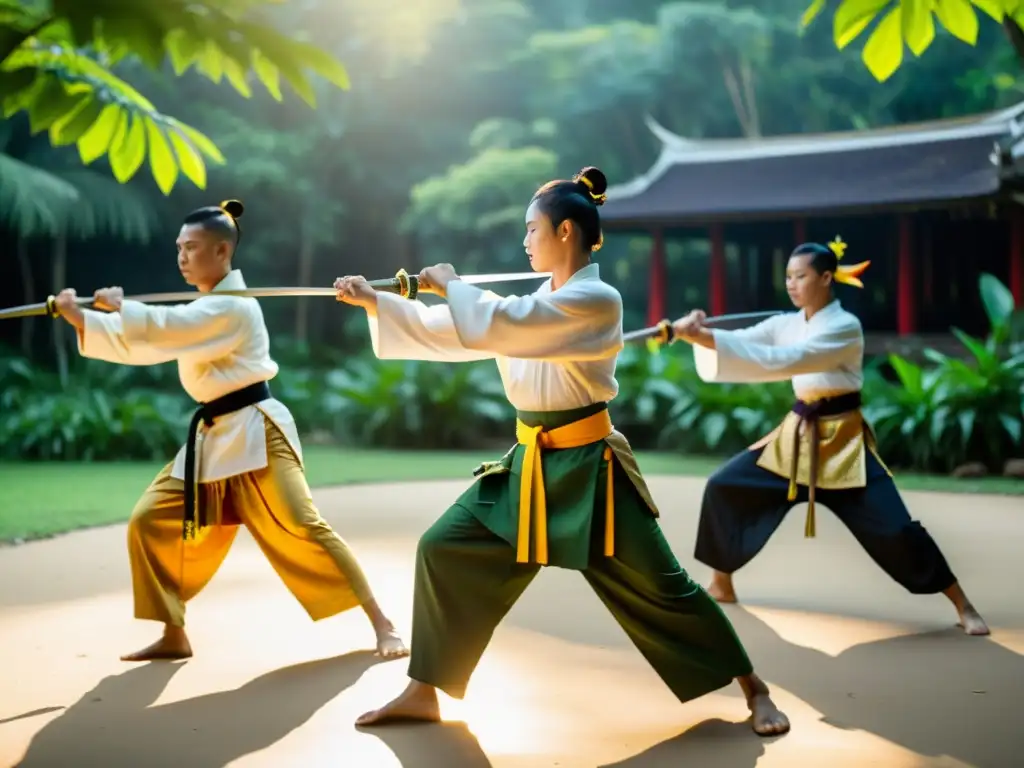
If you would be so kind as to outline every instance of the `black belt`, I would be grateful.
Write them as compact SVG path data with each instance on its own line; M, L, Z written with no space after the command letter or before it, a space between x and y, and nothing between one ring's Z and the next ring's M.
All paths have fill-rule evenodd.
M265 381L253 384L201 405L194 414L190 422L185 454L185 498L183 528L183 539L194 538L197 530L208 525L201 500L197 505L196 458L196 444L200 422L204 423L209 429L217 418L271 398L270 386Z
M857 391L811 402L799 400L794 404L791 410L799 416L800 420L794 442L790 474L789 501L795 500L797 493L797 475L801 442L799 428L805 422L810 428L809 450L810 460L808 491L808 511L805 526L805 537L815 537L815 495L818 470L820 441L819 418L835 416L857 410L862 406L861 392Z

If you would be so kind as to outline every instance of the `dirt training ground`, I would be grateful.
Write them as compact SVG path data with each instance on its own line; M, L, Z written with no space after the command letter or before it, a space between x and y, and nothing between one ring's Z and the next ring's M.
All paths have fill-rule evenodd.
M542 574L500 627L464 702L443 701L445 714L469 724L356 731L352 719L402 689L407 662L379 663L367 652L373 637L361 611L311 624L244 532L213 583L189 608L195 658L184 664L128 665L117 656L153 639L157 626L133 620L123 526L86 531L0 551L0 765L90 768L264 767L429 768L562 768L692 766L703 768L1006 767L1021 765L1024 739L1020 706L1024 683L1024 501L1020 498L909 493L911 509L935 537L994 632L991 638L968 638L954 627L954 612L942 597L913 597L887 579L834 517L820 510L817 540L802 539L804 506L795 509L768 547L736 580L743 605L727 608L758 667L794 723L791 735L766 741L751 734L739 690L730 688L683 706L674 700L577 574L552 569ZM466 485L462 481L330 489L314 492L323 512L360 554L381 604L408 630L416 538ZM684 567L703 581L709 574L691 558L702 480L655 477L650 484L663 509L663 527Z

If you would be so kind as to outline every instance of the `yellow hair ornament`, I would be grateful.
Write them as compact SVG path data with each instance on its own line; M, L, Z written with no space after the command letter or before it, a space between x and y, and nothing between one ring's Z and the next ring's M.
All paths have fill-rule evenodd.
M588 189L591 197L594 202L599 204L604 202L607 198L606 194L595 195L593 191L594 186L592 181L585 176L577 174L572 181L579 183L583 183Z
M837 282L859 288L864 288L863 282L859 279L871 263L870 260L847 266L838 266L834 275L834 280ZM841 261L845 254L847 244L837 235L835 239L828 244L829 249L836 255L837 261Z
M600 250L603 245L604 240L603 231L599 235L599 239L597 243L591 246L591 252L596 252Z
M222 210L222 212L226 215L237 225L237 221L241 216L245 208L239 200L229 199L221 202L218 207Z

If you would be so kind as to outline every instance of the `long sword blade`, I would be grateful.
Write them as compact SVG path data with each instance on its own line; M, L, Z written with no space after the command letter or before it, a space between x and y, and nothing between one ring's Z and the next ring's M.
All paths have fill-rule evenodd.
M258 287L235 290L216 291L217 295L224 295L259 298L281 297L335 296L336 292L333 287ZM552 273L530 272L483 274L459 276L462 281L471 284L484 284L546 278ZM169 303L190 302L203 295L193 291L166 292L134 295L124 298L145 303ZM0 310L0 320L51 315L51 306L48 301ZM389 278L382 280L369 281L371 285L378 290L397 292L399 285L399 278ZM77 302L79 306L88 307L93 304L93 297L78 297Z
M548 272L520 272L516 273L504 273L460 276L461 281L471 284L481 284L517 281L540 278L546 278L550 277L552 273Z
M705 320L705 325L714 326L746 321L759 321L780 313L778 311L760 311L754 312L728 314L710 317ZM662 337L669 333L669 342L672 329L664 330L664 325L657 325L624 334L623 339L624 343Z

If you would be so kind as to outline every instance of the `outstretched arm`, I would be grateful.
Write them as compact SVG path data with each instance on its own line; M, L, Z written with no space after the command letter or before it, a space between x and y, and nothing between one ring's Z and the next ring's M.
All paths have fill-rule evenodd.
M468 362L489 359L493 359L495 355L485 350L471 349L463 345L455 328L450 307L444 304L428 306L418 301L412 301L388 294L381 294L378 298L375 314L367 313L371 340L375 355L380 359L414 359L439 362ZM500 298L491 293L494 299Z
M338 301L361 307L366 311L373 352L380 359L398 359L440 362L468 362L494 358L493 354L468 349L463 346L455 330L449 306L443 304L432 306L385 293L378 293L360 276L346 276L335 281Z
M612 288L598 281L582 281L570 284L550 293L497 299L476 287L454 279L446 287L447 300L455 330L464 347L505 357L553 361L578 361L604 359L616 355L623 347L621 322L622 312L621 298Z
M200 356L206 359L214 359L225 356L237 347L245 332L238 304L227 298L207 296L185 305L166 307L155 307L129 300L123 300L118 292L101 292L103 300L99 303L113 310L110 314L84 310L78 335L80 353L84 356L111 362L133 365L149 365L163 363L186 356Z
M788 380L797 375L826 372L848 363L857 363L863 351L863 334L860 324L854 319L837 325L805 340L790 343L763 344L746 338L740 332L702 328L693 340L695 360L698 374L703 380L713 382L756 383Z

